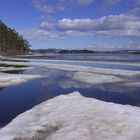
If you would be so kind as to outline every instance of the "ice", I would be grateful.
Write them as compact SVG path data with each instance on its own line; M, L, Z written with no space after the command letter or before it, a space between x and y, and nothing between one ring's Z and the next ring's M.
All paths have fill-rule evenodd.
M4 87L8 86L15 85L25 82L29 80L38 78L43 77L41 75L37 75L25 74L27 75L23 74L8 74L0 73L0 87Z
M124 81L124 80L112 75L109 75L97 74L85 72L76 72L73 77L73 79L83 82L85 82L91 84L96 84L107 83L120 82Z
M67 95L62 95L54 98L48 101L46 101L26 112L18 116L9 124L5 127L0 130L0 140L10 140L17 139L24 140L34 140L32 139L39 140L140 140L140 118L139 120L140 113L140 109L137 107L133 107L129 105L122 105L100 101L95 99L83 97L77 92Z

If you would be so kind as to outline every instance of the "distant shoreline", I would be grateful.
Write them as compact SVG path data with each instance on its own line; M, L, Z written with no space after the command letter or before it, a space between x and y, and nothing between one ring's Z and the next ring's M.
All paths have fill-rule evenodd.
M73 50L61 49L31 49L30 52L30 54L38 54L36 53L44 54L48 54L52 53L57 54L86 54L84 53L91 54L98 54L96 53L105 54L103 53L110 54L140 54L140 50L118 50L110 51L112 50L106 51L98 51L85 49L83 50L75 50L71 49Z

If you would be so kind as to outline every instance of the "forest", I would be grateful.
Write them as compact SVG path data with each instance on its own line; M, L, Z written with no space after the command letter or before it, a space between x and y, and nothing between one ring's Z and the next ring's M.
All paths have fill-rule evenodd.
M26 54L28 53L30 49L30 45L28 41L23 38L24 37L18 34L20 33L16 32L16 30L10 28L0 20L0 55L11 55Z

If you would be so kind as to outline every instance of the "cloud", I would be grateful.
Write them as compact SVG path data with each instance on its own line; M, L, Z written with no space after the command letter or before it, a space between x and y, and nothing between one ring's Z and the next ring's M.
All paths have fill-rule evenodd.
M87 6L91 4L93 4L91 3L95 0L75 0L77 4L83 6Z
M140 7L140 0L134 0L134 1L138 7L139 5Z
M57 34L57 33L42 29L38 28L31 28L33 29L29 29L20 31L21 34L25 37L27 37L25 38L33 41L37 40L35 41L45 41L49 39L57 39L61 37Z
M54 1L50 0L33 0L33 4L36 8L45 13L50 14L60 11L64 11L65 10L70 9L76 5L79 6L87 6L93 3L95 1L93 0L52 0Z
M123 44L122 45L116 44L112 45L108 44L93 44L90 46L88 46L89 49L93 49L94 50L99 51L106 50L104 51L117 50L125 50L123 49L128 50L135 50L133 49L137 50L140 49L140 42L134 42L132 41L131 43Z
M130 16L122 14L118 15L114 15L106 16L96 19L72 19L74 20L68 19L63 19L58 21L57 26L57 30L61 31L62 32L76 32L85 33L100 34L112 36L119 36L136 37L140 37L140 19L132 15Z
M140 38L140 31L136 30L127 29L129 30L124 29L123 30L119 30L107 31L99 31L96 33L103 35L111 36L120 37L125 37L136 38Z
M63 0L53 1L49 0L45 1L47 0L33 0L33 4L37 9L41 11L49 14L53 13L57 11L62 11L66 8L64 3Z
M125 14L129 15L132 15L139 16L140 11L140 7L136 7L130 10Z
M47 21L43 21L40 26L41 29L50 30L52 30L54 25L53 23Z
M85 6L85 7L90 5L96 1L99 1L97 0L33 0L33 5L39 10L45 13L50 14L57 12L63 11L66 10L71 9L76 6ZM124 0L105 0L101 1L102 4L101 5L102 9L106 9L111 6L113 6L122 2ZM140 1L138 0L133 0L135 1L131 0L134 2L138 5L139 3L140 5Z
M91 44L93 45L89 46L89 49L92 49L98 51L106 50L104 51L116 50L120 50L124 48L124 47L127 48L129 47L126 45L118 45L117 43L117 45L103 44Z
M125 14L130 15L134 15L138 17L140 17L140 0L130 0L131 4L132 2L133 8L129 9L129 11Z
M121 15L113 15L101 17L102 18L93 19L87 18L89 19L67 19L65 18L57 21L56 23L45 20L40 24L40 27L26 30L22 31L22 35L23 35L29 39L32 40L41 40L54 39L63 38L69 36L83 36L92 35L92 36L96 35L100 36L100 35L104 36L119 37L140 38L140 20L138 17L131 15L119 14Z

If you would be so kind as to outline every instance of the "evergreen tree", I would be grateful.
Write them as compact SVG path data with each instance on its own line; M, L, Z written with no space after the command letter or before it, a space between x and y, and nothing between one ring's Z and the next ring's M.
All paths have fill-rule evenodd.
M30 45L28 41L23 38L23 36L19 35L14 29L8 28L1 20L0 22L0 54L5 55L23 54L27 54L30 48Z

